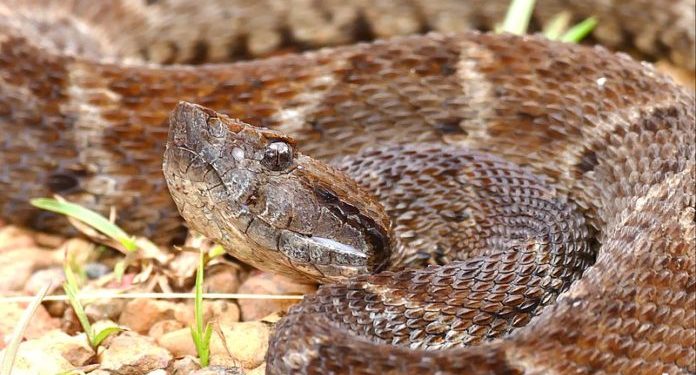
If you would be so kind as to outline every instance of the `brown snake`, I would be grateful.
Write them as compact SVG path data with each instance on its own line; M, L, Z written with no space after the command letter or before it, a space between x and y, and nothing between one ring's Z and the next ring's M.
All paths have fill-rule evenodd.
M46 230L65 230L65 222L28 208L27 199L56 192L102 212L115 205L126 229L169 241L179 232L181 221L164 188L160 165L167 133L166 116L173 109L164 171L178 207L191 226L228 246L239 258L261 267L305 279L334 281L300 303L278 325L267 356L268 373L671 373L696 373L695 135L693 95L647 65L599 47L592 48L528 38L471 33L409 37L231 65L177 66L142 65L142 56L161 61L191 60L199 54L221 56L211 43L158 43L159 29L143 37L149 49L130 38L116 38L108 22L89 28L99 16L120 20L135 8L165 6L125 0L116 8L76 1L44 5L8 1L0 4L0 202L3 217ZM639 38L633 25L621 35L635 35L635 45L646 54L668 51L676 63L692 67L693 33L688 26ZM654 10L664 24L692 21L694 10L675 0ZM627 2L621 21L654 2ZM352 20L380 35L369 11ZM247 30L245 54L256 55L259 37ZM306 48L291 21L281 35L296 35L288 45ZM214 36L220 24L207 19L199 28ZM141 20L135 19L119 26L138 30ZM224 115L179 100L186 100L222 111ZM295 20L288 9L282 19Z

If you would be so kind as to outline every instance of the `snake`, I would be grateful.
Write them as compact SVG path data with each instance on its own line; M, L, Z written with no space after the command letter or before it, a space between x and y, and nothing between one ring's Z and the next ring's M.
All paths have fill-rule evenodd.
M0 4L0 205L4 220L48 231L70 234L66 220L29 206L29 198L58 194L103 214L116 207L119 224L130 232L149 236L159 243L177 242L187 225L223 245L234 256L261 269L324 285L297 305L276 325L266 359L268 374L655 373L696 373L695 188L694 94L646 64L604 48L553 42L540 37L460 31L456 27L490 29L504 7L501 2L408 1L251 3L240 1L197 3L179 1L5 1ZM601 25L593 37L607 45L635 50L643 57L666 55L677 65L693 68L694 8L688 1L589 1L582 5L560 0L540 2L539 10L573 9L581 18L598 11ZM259 60L198 65L194 64L262 56ZM401 36L428 30L428 35Z

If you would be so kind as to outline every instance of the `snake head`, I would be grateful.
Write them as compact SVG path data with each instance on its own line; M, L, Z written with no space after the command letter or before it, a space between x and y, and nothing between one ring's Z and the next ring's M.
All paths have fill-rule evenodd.
M170 127L163 168L170 192L182 216L192 228L219 243L232 255L261 269L283 274L297 279L322 282L333 281L358 274L378 272L385 267L390 255L389 222L382 206L344 173L300 153L293 139L276 131L252 126L198 105L181 102L170 115Z

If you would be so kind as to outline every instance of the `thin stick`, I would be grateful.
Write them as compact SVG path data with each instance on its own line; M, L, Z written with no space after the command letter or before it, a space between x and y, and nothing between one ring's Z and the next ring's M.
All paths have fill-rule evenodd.
M133 299L138 298L161 299L195 299L195 293L129 293L107 292L100 292L96 293L81 293L76 296L81 300L92 299ZM303 299L303 295L282 295L260 294L217 293L203 293L203 299L250 299L273 300L299 300ZM7 297L0 297L0 303L23 302L30 302L36 297L30 296L9 296ZM44 297L42 301L67 301L67 295L52 295Z

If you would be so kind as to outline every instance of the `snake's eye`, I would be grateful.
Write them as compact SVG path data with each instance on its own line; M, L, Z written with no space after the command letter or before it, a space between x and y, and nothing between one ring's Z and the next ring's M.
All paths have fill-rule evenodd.
M293 156L293 152L292 148L287 142L277 141L267 145L263 155L262 164L271 170L276 171L284 170L285 169L292 164Z

